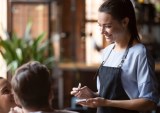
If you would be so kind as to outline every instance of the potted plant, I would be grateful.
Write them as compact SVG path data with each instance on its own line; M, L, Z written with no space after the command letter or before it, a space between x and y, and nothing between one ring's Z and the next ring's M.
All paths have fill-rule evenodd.
M2 40L1 36L0 39L0 52L7 64L7 69L9 73L10 71L11 75L13 75L16 69L21 65L29 61L34 60L38 61L44 64L51 70L54 64L54 57L49 55L47 50L53 48L49 46L49 40L47 39L44 40L45 33L40 34L40 35L35 38L31 38L30 30L31 30L32 23L30 21L27 25L24 37L19 38L16 34L15 32L12 36L12 37L5 40Z

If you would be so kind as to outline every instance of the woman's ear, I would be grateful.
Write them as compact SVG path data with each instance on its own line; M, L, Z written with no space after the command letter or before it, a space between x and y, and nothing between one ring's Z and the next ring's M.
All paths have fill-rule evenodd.
M49 102L50 106L52 106L52 102L54 98L54 94L52 90L54 89L51 88L49 95Z
M122 25L125 29L127 27L129 22L129 18L127 17L125 17L122 21Z
M14 100L17 105L20 106L21 106L21 103L18 97L14 92L13 94Z
M50 100L54 99L54 95L52 90L51 89L49 96L49 100Z

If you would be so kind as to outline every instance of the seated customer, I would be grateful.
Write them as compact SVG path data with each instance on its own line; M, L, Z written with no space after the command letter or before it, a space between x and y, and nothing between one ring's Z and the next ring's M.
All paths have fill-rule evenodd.
M1 77L0 78L0 113L8 113L11 107L15 107L16 106L15 102L13 98L13 96L11 92L11 86L9 82L5 79Z
M23 65L19 68L17 69L15 74L12 79L11 82L13 89L14 98L17 104L21 106L22 107L22 111L18 112L19 111L15 112L13 108L10 112L11 113L76 113L74 112L62 110L56 110L52 109L51 104L51 102L53 98L52 90L51 89L52 85L51 76L46 66L39 63L40 62L33 61Z

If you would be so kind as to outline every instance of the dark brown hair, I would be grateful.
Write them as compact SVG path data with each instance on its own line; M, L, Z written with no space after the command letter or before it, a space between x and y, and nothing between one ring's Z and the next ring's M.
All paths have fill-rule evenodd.
M33 61L28 63L27 63L23 65L17 69L15 74L12 79L11 83L14 91L18 97L20 101L23 106L28 108L31 107L39 108L44 107L49 105L48 99L49 99L50 92L51 88L51 77L49 71L46 66L39 63L40 62Z
M137 27L136 24L136 20L134 8L132 2L129 0L106 0L99 8L99 12L102 12L110 14L114 17L113 18L119 21L120 21L126 17L130 18L129 19L129 21L128 28L131 34L132 38L139 40L140 40L138 33Z
M5 79L2 77L0 77L0 79Z

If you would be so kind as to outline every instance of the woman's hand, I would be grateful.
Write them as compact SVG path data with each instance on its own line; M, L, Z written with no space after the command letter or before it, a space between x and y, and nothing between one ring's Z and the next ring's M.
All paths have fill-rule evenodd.
M106 99L99 97L95 97L97 98L90 98L85 101L80 102L76 103L79 104L83 106L94 108L102 106L107 106L107 100Z
M78 98L82 98L86 99L95 97L96 96L95 92L94 92L86 86L82 87L81 88L79 87L75 87L71 89L73 90L69 93L72 93L70 94L76 96Z

